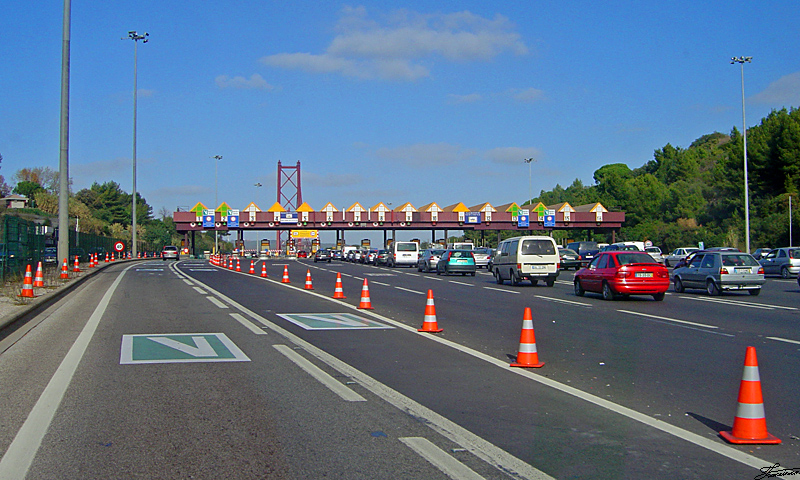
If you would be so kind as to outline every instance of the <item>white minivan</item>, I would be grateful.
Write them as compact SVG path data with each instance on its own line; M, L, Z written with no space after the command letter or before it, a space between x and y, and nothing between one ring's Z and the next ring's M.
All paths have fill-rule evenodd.
M513 285L518 285L525 279L530 280L533 285L537 285L539 280L544 280L548 287L552 287L559 274L559 267L560 259L556 243L553 238L546 236L523 236L506 239L499 244L492 261L493 265L492 271L498 284L503 284L505 280L510 280Z
M389 267L393 267L401 265L416 267L419 259L419 245L415 242L404 242L396 241L391 244L390 248L390 254L387 263Z

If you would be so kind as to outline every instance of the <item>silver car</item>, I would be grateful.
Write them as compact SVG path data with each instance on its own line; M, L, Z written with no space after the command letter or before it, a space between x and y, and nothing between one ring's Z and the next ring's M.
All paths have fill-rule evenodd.
M645 252L649 254L656 262L664 264L665 259L660 248L655 246L645 247Z
M180 256L178 247L174 246L164 246L162 252L162 257L164 261L170 259L179 260Z
M768 275L774 274L786 279L792 276L797 276L800 271L800 248L779 248L771 251L758 262L764 267L764 273Z
M693 247L682 247L674 250L671 254L664 256L664 263L667 267L675 265L682 260L692 253L699 250L699 248Z
M426 249L421 255L418 260L417 265L417 270L421 272L423 271L426 272L436 271L437 265L439 260L441 256L445 251L444 249Z
M492 255L492 249L488 248L477 248L473 250L473 254L477 268L487 267L490 259Z
M681 293L687 288L694 288L705 289L710 296L720 295L723 291L740 290L747 290L750 295L758 295L764 282L764 269L752 255L743 252L721 251L701 251L694 255L691 261L687 266L676 268L673 272L673 287L676 292Z

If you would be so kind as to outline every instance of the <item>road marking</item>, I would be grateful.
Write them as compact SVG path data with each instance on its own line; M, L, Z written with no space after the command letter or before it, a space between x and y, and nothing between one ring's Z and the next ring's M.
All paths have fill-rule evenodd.
M223 333L190 333L188 334L147 334L123 335L120 352L120 365L126 365L135 364L213 362L250 362L249 358Z
M184 283L187 283L185 284L192 286L190 285L194 285L194 283L193 282L189 280L184 278L185 279L182 279Z
M489 287L485 286L482 288L486 289L502 292L514 294L520 294L520 292L504 289L493 287Z
M103 296L79 335L65 356L42 393L20 429L17 433L0 461L0 479L20 479L25 477L68 387L75 372L101 320L112 297L125 274L134 265L131 265L121 272Z
M711 329L716 329L720 327L712 325L705 324L682 320L659 316L624 310L617 310L618 312L650 318L671 322L673 322Z
M375 285L387 286L387 287L392 285L384 283L381 282L373 281L372 284Z
M800 345L800 341L787 339L782 338L778 337L766 337L766 338L778 341L796 344Z
M713 303L717 303L758 309L772 310L776 309L797 310L793 307L772 306L761 304L739 301L728 299L716 299L701 297L695 297L683 296L679 298Z
M394 288L408 292L422 295L426 295L426 293L404 288L402 287L395 286Z
M139 272L162 272L165 270L162 268L138 268L134 271Z
M457 281L449 280L447 281L450 283L467 286L473 287L476 285L467 283Z
M256 325L244 318L241 314L237 313L230 313L230 316L257 335L265 335L268 333Z
M191 269L193 268L189 268L188 270L194 272L212 272L216 271L216 269L210 268L197 268Z
M367 401L362 396L353 391L309 361L303 357L286 345L273 345L273 347L321 383L326 387L346 401Z
M406 445L449 477L454 479L465 480L482 480L483 478L471 469L441 449L425 438L419 437L402 437L397 439Z
M578 306L587 307L592 307L592 304L562 299L557 298L538 295L534 295L534 297L548 301L552 301L560 303L564 303Z
M206 298L212 303L218 307L218 308L225 309L229 308L228 306L224 304L215 297L211 296L208 296L204 298Z
M205 291L201 288L196 286L192 288L196 291L202 295L206 295L206 291Z
M391 329L395 327L387 325L349 313L295 313L293 314L277 314L278 316L295 324L307 330L331 330L354 329Z

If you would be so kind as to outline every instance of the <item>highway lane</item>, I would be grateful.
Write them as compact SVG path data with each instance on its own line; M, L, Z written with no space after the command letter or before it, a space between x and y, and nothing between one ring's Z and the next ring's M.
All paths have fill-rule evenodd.
M103 271L66 298L50 307L38 325L13 345L3 345L0 361L0 385L4 386L0 412L0 478L70 478L446 478L455 471L462 478L507 478L497 468L457 445L323 363L310 366L304 349L242 316L243 312L173 271L169 263L143 262L128 266L118 264ZM409 401L408 408L421 408Z
M621 303L626 312L663 315L666 303L634 299L622 302L604 302L597 297L575 298L568 281L554 288L496 286L488 276L439 278L409 270L392 270L361 265L297 263L290 262L292 282L301 285L306 267L313 272L316 288L329 283L328 292L332 293L334 270L343 271L349 304L357 305L361 279L370 278L372 302L384 314L410 326L420 326L426 287L435 286L439 321L447 337L478 351L487 351L496 358L506 358L514 353L518 339L522 308L535 302L537 337L541 352L550 352L546 376L628 405L655 418L661 418L702 436L716 439L716 428L723 428L732 421L745 343L752 338L737 338L736 333L708 333L702 328L625 313L614 313ZM787 384L794 385L795 366L788 365L789 377L783 378L770 370L771 378L777 378L773 395L765 386L765 397L785 408L783 415L767 405L770 430L777 435L792 431L794 401L789 394L780 395ZM494 298L476 294L476 289L502 296L502 308L492 309ZM267 263L271 276L279 278L283 263ZM680 313L698 312L694 304ZM775 355L794 355L794 350ZM518 312L513 320L507 312ZM748 300L765 300L766 295ZM794 460L792 453L783 460Z

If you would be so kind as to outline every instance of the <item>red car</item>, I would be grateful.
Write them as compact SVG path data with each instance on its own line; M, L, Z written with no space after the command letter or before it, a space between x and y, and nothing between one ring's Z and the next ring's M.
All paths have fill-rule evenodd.
M297 258L308 258L308 253L305 251L302 250L297 252Z
M657 302L663 300L666 292L670 285L668 269L654 260L650 255L644 252L626 251L608 251L601 253L593 259L589 265L576 272L574 276L574 291L577 296L583 296L586 291L600 293L605 300L612 300L619 295L625 296L632 295L652 295Z

